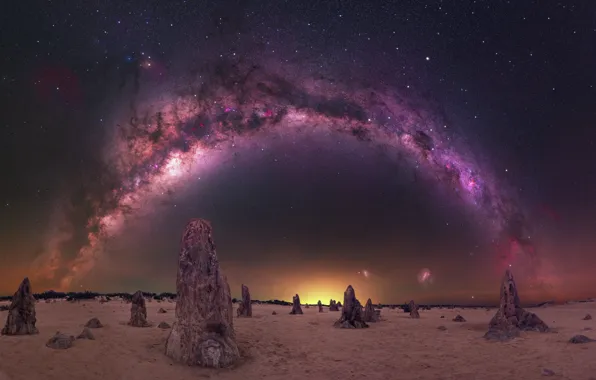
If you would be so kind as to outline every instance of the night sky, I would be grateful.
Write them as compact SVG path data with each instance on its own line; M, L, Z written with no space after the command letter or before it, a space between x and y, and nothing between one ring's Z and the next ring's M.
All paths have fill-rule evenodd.
M11 294L25 275L31 278L34 290L174 291L180 237L188 219L198 217L211 220L220 261L235 296L239 296L241 282L249 285L253 299L289 299L297 292L305 303L339 298L349 283L361 298L385 303L418 302L475 303L496 301L502 272L511 266L524 302L596 296L596 134L596 3L589 1L298 1L264 0L174 1L5 1L0 8L0 294Z

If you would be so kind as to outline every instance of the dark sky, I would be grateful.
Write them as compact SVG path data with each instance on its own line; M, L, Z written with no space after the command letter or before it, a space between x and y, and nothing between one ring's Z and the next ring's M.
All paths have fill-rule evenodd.
M187 221L197 216L212 221L220 260L236 297L242 282L249 285L256 299L288 299L297 291L306 303L340 297L347 284L353 284L361 298L382 302L487 302L497 298L499 278L508 266L516 275L524 300L594 296L596 254L596 3L585 1L290 1L270 0L174 1L68 2L39 1L7 2L0 9L0 269L0 293L11 293L23 276L30 276L35 290L174 291L179 239ZM417 277L425 267L432 274L423 281Z

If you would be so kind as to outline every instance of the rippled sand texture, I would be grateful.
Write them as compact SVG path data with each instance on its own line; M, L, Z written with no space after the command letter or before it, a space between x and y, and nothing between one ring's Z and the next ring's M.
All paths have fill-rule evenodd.
M522 338L506 343L487 342L482 337L495 310L475 309L436 309L420 312L421 318L415 321L400 309L383 308L382 315L385 320L362 330L345 330L333 328L333 323L339 316L338 312L317 313L317 307L303 308L304 315L289 315L290 307L266 305L253 305L253 318L235 318L234 324L244 360L236 368L215 370L177 365L164 355L164 345L168 332L155 327L159 322L174 323L174 303L147 303L148 317L154 327L136 328L125 325L129 317L130 305L116 301L101 304L96 301L69 303L60 301L55 303L38 302L37 309L39 336L0 336L0 380L65 379L129 380L240 379L371 379L459 379L544 379L543 368L554 371L552 378L580 380L596 379L596 342L585 344L568 344L569 337L579 333L596 339L596 319L587 321L581 320L587 312L596 317L596 303L582 303L533 309L547 324L556 329L556 333L522 333ZM72 348L65 350L51 350L44 343L57 331L77 336L82 330L84 323L92 317L98 317L106 327L92 330L96 341L77 340ZM457 314L464 316L468 322L460 323L450 321ZM166 314L156 313L161 306L167 310ZM7 312L2 311L0 317L4 324ZM444 332L436 328L441 325L448 327Z

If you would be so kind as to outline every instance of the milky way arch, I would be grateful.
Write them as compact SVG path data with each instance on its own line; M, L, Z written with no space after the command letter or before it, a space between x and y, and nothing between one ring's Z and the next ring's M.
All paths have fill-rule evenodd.
M482 170L471 154L455 144L449 128L441 114L423 105L417 105L393 90L381 87L341 83L327 78L300 77L294 72L290 75L281 75L253 65L223 62L197 73L194 79L167 94L160 94L158 101L142 102L132 107L130 119L121 121L107 151L104 168L93 191L85 195L90 211L86 227L86 243L80 247L74 260L64 260L60 253L60 245L68 239L68 235L49 244L37 267L42 276L53 279L62 267L67 272L59 278L61 289L69 289L72 283L90 271L101 254L104 242L119 232L127 215L137 213L153 198L185 183L208 165L218 165L208 157L216 150L225 150L231 146L266 136L270 133L302 134L306 126L316 126L351 135L364 143L388 146L394 149L421 173L444 185L466 207L472 209L486 221L486 228L497 239L507 238L508 245L521 247L522 251L534 257L534 249L527 239L529 226L514 196L497 184L494 177Z

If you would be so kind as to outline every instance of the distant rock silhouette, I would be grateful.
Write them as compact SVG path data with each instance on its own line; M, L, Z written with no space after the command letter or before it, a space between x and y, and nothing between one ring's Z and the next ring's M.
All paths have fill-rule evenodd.
M100 321L99 319L94 317L95 318L91 318L85 325L86 328L102 328L103 326Z
M516 285L512 274L510 270L506 270L501 284L500 297L500 304L499 308L489 324L489 329L484 337L489 340L505 341L519 336L520 331L536 331L545 332L549 331L548 326L536 315L523 309L520 305L520 301Z
M95 338L90 329L86 327L84 327L83 331L78 335L76 339L82 339L95 340Z
M310 305L309 304L305 304L305 308L308 309L310 308Z
M319 312L323 312L323 307L321 301L319 300L317 304L318 306L318 310Z
M176 285L177 291L176 318L166 342L165 354L176 361L189 365L197 365L205 367L227 367L235 363L240 357L233 325L233 308L229 285L225 276L221 273L210 223L201 219L192 219L187 225L182 236Z
M147 321L147 313L146 309L145 300L141 291L137 291L132 297L131 310L131 316L128 325L135 327L147 327L151 325Z
M569 341L569 343L578 344L580 344L592 342L596 341L596 340L590 338L584 335L574 335Z
M161 329L168 329L172 327L167 323L163 321L159 323L157 327Z
M63 334L58 331L58 332L46 342L46 347L54 349L66 349L71 348L75 339L74 336L70 336Z
M237 316L240 317L252 317L252 309L251 298L249 290L249 288L243 284L242 283L241 289L242 299L237 310Z
M290 313L290 314L294 315L299 314L303 314L302 308L301 307L300 298L298 294L296 294L293 298L293 302L292 309Z
M344 304L342 308L340 319L334 323L334 327L341 328L347 328L351 329L356 328L367 328L369 327L365 322L363 318L362 306L356 298L355 292L352 286L350 284L344 293Z
M379 317L375 310L375 309L370 298L369 298L364 308L363 319L364 322L377 322L379 321ZM345 305L345 301L344 299L344 303Z
M412 318L416 319L420 318L419 312L418 309L418 305L412 300L411 300L408 305L410 316Z
M586 314L584 318L582 319L585 320L591 320L592 318L593 317L589 314Z
M331 299L330 302L329 311L339 311L339 307L335 300Z
M36 322L35 299L33 295L29 279L26 276L21 283L18 289L13 295L11 304L8 308L8 313L5 325L1 332L2 335L26 335L37 334Z
M460 315L459 314L455 316L452 320L452 321L457 322L466 322L466 319Z
M342 306L341 302L338 301L337 304L338 309L341 308L342 308Z

